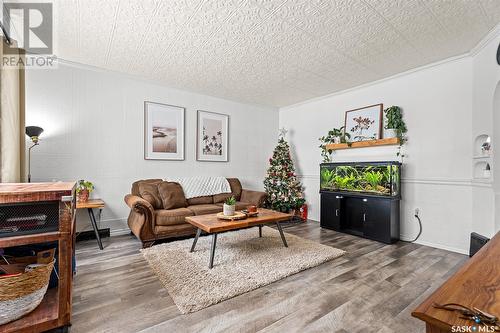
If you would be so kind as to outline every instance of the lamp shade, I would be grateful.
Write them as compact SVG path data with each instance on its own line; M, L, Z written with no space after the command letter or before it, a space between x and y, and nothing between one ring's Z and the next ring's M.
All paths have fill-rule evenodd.
M27 126L25 130L27 136L31 137L30 138L34 137L38 137L43 132L43 128L36 126Z

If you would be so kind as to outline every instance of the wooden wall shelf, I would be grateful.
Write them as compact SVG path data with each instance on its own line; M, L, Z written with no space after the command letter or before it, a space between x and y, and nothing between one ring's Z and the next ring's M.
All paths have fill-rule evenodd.
M356 148L361 148L378 146L391 145L399 145L400 143L400 139L398 138L386 138L388 139L369 140L365 141L353 142L350 147L349 145L345 143L337 144L327 144L326 147L327 150L338 150Z

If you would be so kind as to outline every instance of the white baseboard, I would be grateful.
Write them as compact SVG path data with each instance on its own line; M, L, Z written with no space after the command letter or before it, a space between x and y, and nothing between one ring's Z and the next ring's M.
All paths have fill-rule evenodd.
M461 249L444 245L440 244L435 244L435 243L417 240L415 243L416 244L422 245L435 248L444 250L461 254L467 255L469 254L468 250ZM401 241L408 241L412 240L411 238L401 235L400 238Z

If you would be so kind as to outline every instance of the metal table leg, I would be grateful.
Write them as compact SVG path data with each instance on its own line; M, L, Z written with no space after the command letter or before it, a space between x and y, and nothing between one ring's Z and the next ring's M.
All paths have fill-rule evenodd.
M217 239L217 233L214 233L212 236L212 241L210 257L209 269L212 269L213 267L213 263L215 251Z
M257 226L259 227L259 238L263 237L262 236L262 225Z
M278 221L277 223L276 221L276 225L280 234L282 240L285 247L288 247L283 231L281 226Z
M88 208L88 212L91 223L94 230L98 245L99 245L100 250L103 250L102 242L101 241L98 228L97 227L96 219L93 211L92 208Z
M193 252L195 249L196 244L200 235L201 235L201 229L198 228L192 245L190 252Z

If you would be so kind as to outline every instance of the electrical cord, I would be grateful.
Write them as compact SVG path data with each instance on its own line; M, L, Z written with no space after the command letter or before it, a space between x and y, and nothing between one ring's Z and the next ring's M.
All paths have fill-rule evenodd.
M417 235L413 240L409 241L406 242L413 243L421 236L422 232L422 223L420 218L417 213L413 216L417 219L419 226L419 231Z

